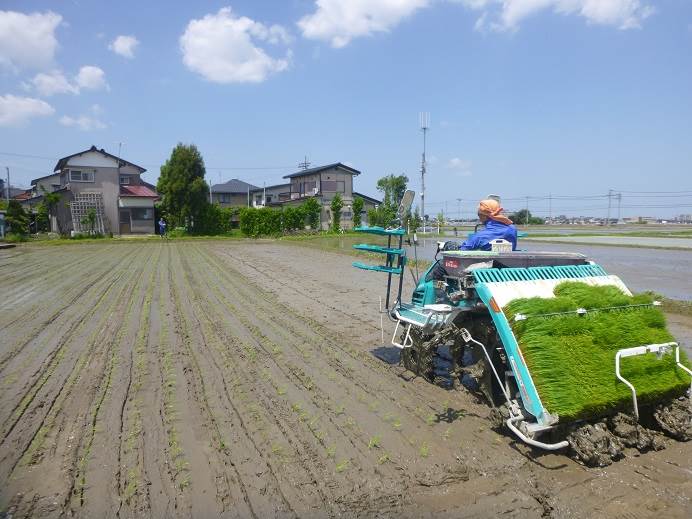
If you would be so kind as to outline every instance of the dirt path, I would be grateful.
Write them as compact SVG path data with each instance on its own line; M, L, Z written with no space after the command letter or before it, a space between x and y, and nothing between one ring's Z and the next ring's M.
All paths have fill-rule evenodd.
M377 307L384 279L351 268L352 257L275 243L197 242L143 243L45 248L20 247L0 254L0 510L16 517L134 517L350 517L354 516L443 517L606 517L689 517L692 513L692 445L668 441L665 451L640 455L636 452L606 469L586 469L563 455L537 453L489 429L487 406L465 391L447 391L410 377L400 366L380 359L394 359L391 349L382 348Z

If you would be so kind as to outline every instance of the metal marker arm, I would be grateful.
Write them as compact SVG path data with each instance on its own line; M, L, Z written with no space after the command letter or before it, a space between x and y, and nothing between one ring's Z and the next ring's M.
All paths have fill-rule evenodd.
M617 351L615 359L615 372L618 379L628 386L632 395L635 418L639 421L639 416L636 390L632 384L620 374L620 358L643 355L647 353L655 353L660 356L669 352L674 347L676 347L676 364L692 375L691 371L679 362L679 345L675 342L667 342L669 343L653 344L621 349Z

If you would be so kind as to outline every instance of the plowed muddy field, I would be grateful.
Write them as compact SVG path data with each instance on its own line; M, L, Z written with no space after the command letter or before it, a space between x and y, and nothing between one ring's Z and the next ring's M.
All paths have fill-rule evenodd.
M608 468L585 468L565 455L541 453L491 429L488 408L480 398L462 390L446 390L414 378L399 365L396 352L382 346L377 299L384 291L384 277L352 269L350 256L282 244L223 241L148 242L43 247L33 246L0 251L0 517L499 517L692 517L692 444L665 439L665 450L642 454L634 450ZM385 321L385 342L391 329Z

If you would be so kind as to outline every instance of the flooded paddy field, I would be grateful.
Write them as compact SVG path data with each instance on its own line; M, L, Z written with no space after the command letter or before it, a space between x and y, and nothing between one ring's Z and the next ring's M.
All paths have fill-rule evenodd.
M581 253L605 268L608 273L618 275L633 292L653 291L672 299L692 301L692 251L679 250L652 249L640 247L618 247L603 245L543 242L519 239L519 249L531 251L548 251ZM431 260L435 256L437 240L427 238L420 241L417 253L419 259ZM660 242L677 241L672 238L660 238ZM413 258L413 250L409 248L408 256ZM692 245L692 240L687 239L688 242Z
M589 470L562 454L536 451L490 428L490 410L481 398L462 390L447 390L410 376L382 346L377 303L384 290L384 277L351 268L352 256L284 243L237 241L142 242L21 247L0 252L0 516L25 517L373 517L651 517L689 517L692 513L692 444L663 439L666 449L642 454L634 450L610 467ZM392 327L385 321L385 337Z

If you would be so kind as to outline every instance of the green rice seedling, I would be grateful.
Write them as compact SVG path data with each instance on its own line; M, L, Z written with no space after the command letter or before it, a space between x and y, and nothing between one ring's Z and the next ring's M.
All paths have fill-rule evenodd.
M396 430L400 430L402 426L402 423L400 418L398 417L396 417L392 423L392 427Z
M420 447L419 452L420 456L426 459L429 455L429 446L425 441Z
M343 405L338 405L335 409L334 413L335 411L336 416L339 416L345 413L345 406Z
M285 387L280 387L276 390L278 395L281 396L285 395L287 391Z
M543 404L550 413L556 414L564 421L593 418L611 414L619 410L630 411L632 407L631 391L615 375L616 350L649 344L670 342L674 340L666 328L665 317L657 307L644 306L613 309L630 305L648 305L653 301L650 294L628 296L614 286L592 286L578 282L563 282L554 289L555 298L529 298L512 301L504 310L512 327ZM665 355L658 359L654 353L621 359L621 374L635 386L639 405L661 401L683 394L690 385L690 377L675 365L674 355ZM514 316L520 313L526 315L527 319L515 321ZM582 316L576 313L577 308L585 308L588 312ZM683 351L680 358L684 364L690 365ZM570 312L549 317L540 315Z
M272 454L273 454L277 456L281 455L283 451L283 446L282 446L279 444L272 444L271 449Z
M349 467L350 461L351 460L345 459L344 459L339 462L336 465L335 469L337 473L343 472L344 471Z
M430 413L426 418L425 420L427 425L430 426L434 425L436 420L436 417L434 413Z
M302 405L299 403L293 403L291 407L293 411L293 412L300 413L302 410Z
M379 406L379 403L375 400L373 400L368 406L369 410L373 412L376 412Z
M368 443L368 447L369 449L378 448L380 447L381 437L378 435L374 435L376 436L371 437Z
M335 445L331 445L326 448L327 456L331 458L334 458L336 451L336 447Z
M444 440L448 440L450 438L451 432L451 428L448 427L442 435Z
M389 454L385 453L379 457L378 460L378 464L383 464L391 460Z

